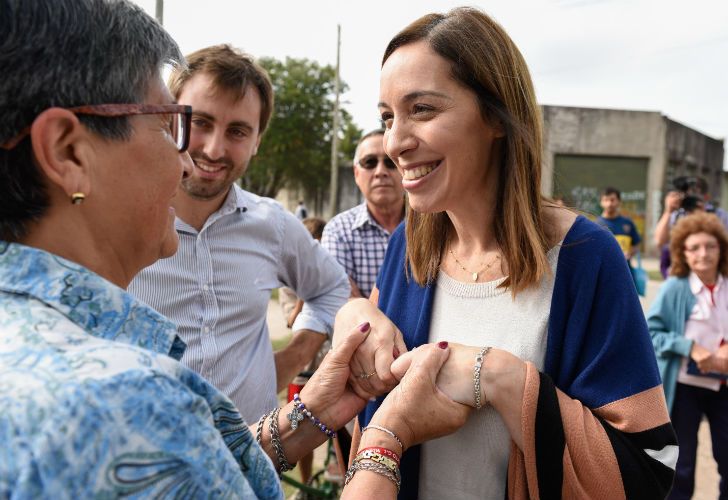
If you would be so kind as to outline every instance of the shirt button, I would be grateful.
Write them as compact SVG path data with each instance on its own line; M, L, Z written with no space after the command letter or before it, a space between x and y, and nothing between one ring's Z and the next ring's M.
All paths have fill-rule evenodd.
M203 290L206 291L210 290L209 289L209 288L208 284L204 284L203 286Z
M204 326L204 329L205 333L209 333L210 332L210 328L206 326L205 328Z

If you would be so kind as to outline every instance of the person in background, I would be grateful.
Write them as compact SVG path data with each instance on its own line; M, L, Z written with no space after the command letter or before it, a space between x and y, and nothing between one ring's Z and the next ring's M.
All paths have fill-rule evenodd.
M183 180L173 202L177 215L175 225L180 241L180 249L173 257L161 260L141 272L131 283L128 291L177 323L180 337L189 345L181 361L202 375L233 400L247 421L253 421L276 406L278 393L312 360L332 330L335 313L349 296L349 283L345 274L326 251L312 239L300 221L275 201L243 190L236 183L256 154L272 112L273 90L267 74L251 57L223 44L198 50L188 56L189 67L174 70L168 83L176 101L193 107L189 150L193 163L192 171ZM273 354L266 319L271 291L281 286L289 286L306 302L293 327L294 334L288 346Z
M324 230L322 245L343 267L350 279L352 297L368 297L374 287L379 269L382 263L390 236L404 218L404 190L402 186L402 176L396 169L394 162L385 154L382 142L384 131L379 129L365 134L358 143L353 162L353 168L355 181L364 198L363 203L333 217Z
M728 377L728 233L718 218L714 214L698 213L680 218L671 232L670 250L672 259L671 276L661 287L647 314L647 321L661 374L667 402L680 447L674 486L668 498L672 500L689 499L693 496L698 432L702 417L707 417L710 427L713 454L720 474L720 499L728 499L728 389L725 382Z
M713 205L708 185L704 178L698 177L684 176L673 179L673 188L665 196L663 213L655 226L654 239L655 243L660 249L660 270L665 279L669 275L670 261L669 243L671 230L679 219L692 213L705 211L716 215L728 230L728 212L721 208Z
M295 215L298 219L302 221L308 217L308 210L303 200L299 200L298 204L295 211Z
M621 194L619 190L613 187L606 187L602 192L600 198L600 205L602 209L602 213L596 220L596 222L606 228L614 235L618 242L626 260L629 263L631 259L639 250L639 245L641 242L641 238L633 221L629 218L624 216L620 213L621 199Z
M403 177L408 206L405 224L393 232L371 300L353 298L336 316L344 331L366 317L373 329L352 358L350 384L365 399L392 389L417 349L447 342L450 355L437 376L437 386L453 399L476 409L454 433L408 450L401 460L402 498L461 498L663 498L671 485L677 449L642 308L621 251L614 237L586 218L558 206L541 196L542 142L541 115L525 60L504 29L477 8L457 8L447 13L424 15L395 35L384 51L378 108L385 127L384 149ZM359 418L362 442L351 446L360 460L367 455L372 423L379 424L380 399L370 402ZM428 399L421 399L418 415L425 422L436 414Z

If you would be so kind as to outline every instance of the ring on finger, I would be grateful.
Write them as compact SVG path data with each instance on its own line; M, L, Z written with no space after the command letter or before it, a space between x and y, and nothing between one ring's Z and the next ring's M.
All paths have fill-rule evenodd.
M367 379L375 375L376 373L376 371L374 371L368 374L364 372L360 373L358 376L358 378L363 379Z

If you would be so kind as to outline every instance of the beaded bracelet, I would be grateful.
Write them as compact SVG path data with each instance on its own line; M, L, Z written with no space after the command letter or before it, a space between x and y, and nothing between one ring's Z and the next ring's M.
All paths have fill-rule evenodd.
M294 406L290 413L286 415L291 424L291 429L295 431L298 428L299 422L303 420L304 416L308 418L312 423L329 437L333 439L336 435L336 432L329 428L309 411L301 400L299 394L295 393L293 398Z
M280 408L275 408L270 416L269 429L271 436L271 442L277 457L280 473L291 470L296 466L290 464L287 460L284 453L280 439L280 436L278 424L278 419Z
M474 394L475 406L478 410L482 408L481 399L481 395L480 374L483 362L485 357L491 349L490 345L482 348L476 357L474 368Z
M390 458L396 462L398 467L400 463L400 457L393 451L386 448L378 447L367 447L359 451L359 453L363 453L369 451L380 454L386 456Z
M352 465L346 472L344 484L346 487L357 471L362 470L374 472L385 477L394 483L399 494L401 483L401 478L398 468L393 473L386 465L372 461L359 461L352 464Z
M401 448L404 453L404 448L402 442L396 434L390 430L378 425L371 424L366 427L362 429L361 433L363 433L370 429L375 429L383 432L389 435L394 438Z

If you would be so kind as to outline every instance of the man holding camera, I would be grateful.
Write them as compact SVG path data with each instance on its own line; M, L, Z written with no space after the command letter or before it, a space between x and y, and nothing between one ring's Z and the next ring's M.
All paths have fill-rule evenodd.
M657 246L662 246L668 244L670 237L670 231L678 219L695 211L705 211L713 213L721 220L724 226L728 229L728 212L719 207L714 207L710 202L710 195L706 181L699 177L680 177L673 180L674 189L667 193L664 204L664 211L655 228L654 240Z

